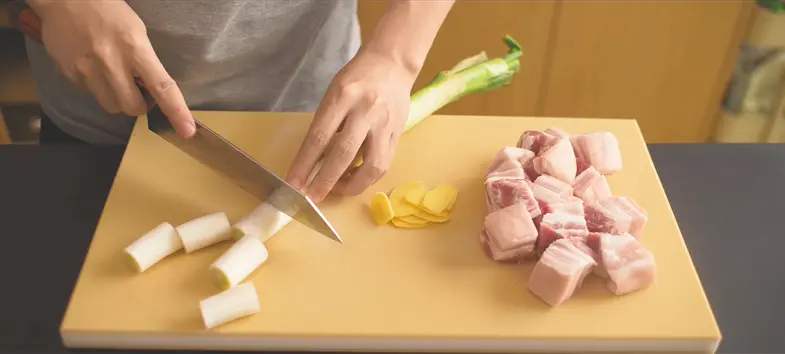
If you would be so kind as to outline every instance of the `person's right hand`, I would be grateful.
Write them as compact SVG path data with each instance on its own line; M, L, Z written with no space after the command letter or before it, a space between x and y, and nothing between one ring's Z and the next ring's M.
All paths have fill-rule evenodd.
M146 114L146 104L135 82L134 77L140 78L180 136L189 137L195 133L195 126L193 117L177 84L167 72L158 58L148 38L145 25L124 0L27 0L29 4L42 20L42 40L47 52L57 65L61 73L77 86L89 90L108 113L122 113L132 116Z

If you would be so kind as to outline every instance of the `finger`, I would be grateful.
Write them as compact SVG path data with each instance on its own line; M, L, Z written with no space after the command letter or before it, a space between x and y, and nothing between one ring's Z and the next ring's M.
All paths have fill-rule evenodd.
M127 68L121 56L113 56L109 58L105 58L104 67L107 73L108 82L114 92L119 105L123 112L130 116L138 116L144 114L146 110L146 106L141 94L132 77L132 73Z
M382 177L389 167L390 158L389 157L390 149L389 147L390 137L389 133L378 133L370 131L363 148L363 162L349 177L346 181L335 188L337 192L346 195L359 195L376 182Z
M96 98L100 106L109 113L116 114L121 112L121 109L110 86L102 73L95 69L90 69L89 72L84 73L84 81L87 88Z
M350 114L345 128L337 139L338 139L333 148L328 151L324 163L312 182L308 187L308 195L316 201L321 201L328 194L351 164L357 152L367 137L370 126L368 120L364 119L363 114Z
M190 110L187 105L183 95L173 78L170 76L157 57L151 45L139 48L133 57L133 65L134 71L138 74L145 85L145 87L155 99L161 110L171 123L179 135L188 138L194 134L196 129L194 119Z
M299 149L287 173L287 180L294 186L301 189L308 187L308 178L317 162L327 150L328 144L335 144L335 142L330 142L335 138L336 132L343 123L348 110L350 102L337 100L336 95L328 90L328 92L314 114L313 120Z

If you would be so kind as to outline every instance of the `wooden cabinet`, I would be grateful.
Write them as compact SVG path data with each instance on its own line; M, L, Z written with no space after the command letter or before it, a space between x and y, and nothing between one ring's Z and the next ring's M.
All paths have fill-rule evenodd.
M429 80L437 70L448 67L458 60L484 49L492 55L500 55L504 49L499 42L503 34L510 34L524 46L522 70L511 87L466 98L447 107L439 113L462 114L628 118L636 118L648 142L695 142L707 139L754 3L750 1L458 1L436 40L420 79L420 84ZM384 1L360 0L359 14L363 33L369 33L384 7Z
M636 118L647 140L653 142L677 142L704 141L708 136L736 55L743 30L742 23L748 14L747 3L738 1L566 1L559 6L556 29L551 39L552 55L538 115L584 117Z

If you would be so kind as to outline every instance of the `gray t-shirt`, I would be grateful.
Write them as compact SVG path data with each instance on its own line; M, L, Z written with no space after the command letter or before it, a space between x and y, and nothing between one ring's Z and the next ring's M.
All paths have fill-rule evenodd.
M149 38L165 68L178 84L189 106L195 110L237 110L313 112L334 75L354 56L360 45L360 35L356 12L356 0L126 0L146 24ZM126 143L135 119L124 115L112 115L103 111L93 96L74 87L61 75L41 45L28 38L27 49L36 82L39 102L43 111L65 132L95 144Z

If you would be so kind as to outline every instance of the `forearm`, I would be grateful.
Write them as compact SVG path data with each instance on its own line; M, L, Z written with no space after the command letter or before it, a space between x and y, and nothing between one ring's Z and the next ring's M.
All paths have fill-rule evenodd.
M401 65L414 77L418 75L440 27L454 4L454 0L425 1L421 0L389 0L385 11L375 27L371 36L360 51L371 51L385 55Z

